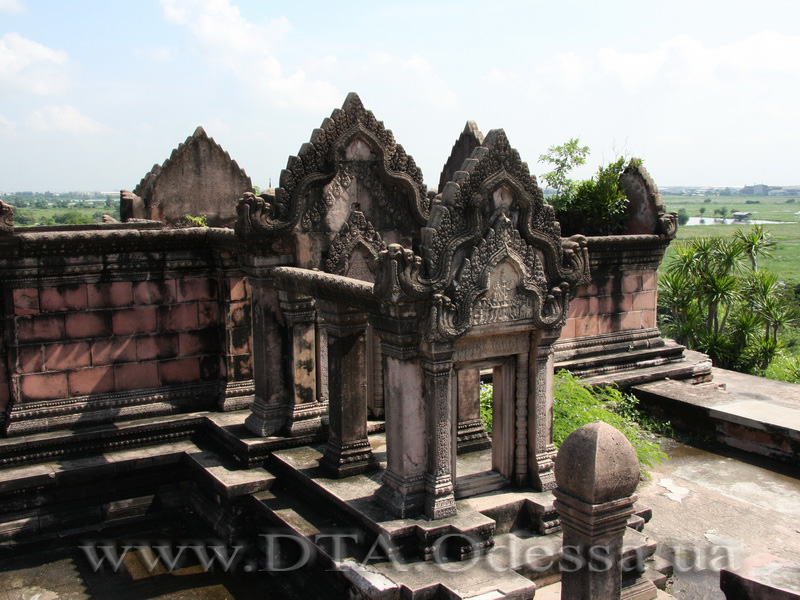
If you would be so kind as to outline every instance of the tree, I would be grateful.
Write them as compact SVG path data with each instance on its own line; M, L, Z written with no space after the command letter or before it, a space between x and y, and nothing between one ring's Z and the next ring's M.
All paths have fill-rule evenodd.
M542 175L548 186L554 190L555 194L551 200L554 207L559 208L570 198L577 186L577 182L568 177L569 172L576 167L584 164L590 151L588 146L580 146L579 138L573 138L561 145L549 147L546 153L540 155L539 162L550 164L553 168L548 172Z
M664 330L688 347L707 353L717 366L744 371L764 371L782 347L779 331L798 321L798 313L788 300L786 288L773 273L757 269L756 257L765 255L772 244L771 237L758 226L748 233L737 232L732 238L704 237L676 245L674 256L666 266L666 272L659 279L659 306Z
M699 212L701 216L705 214L706 210L706 208L704 207L700 207L699 210Z
M745 233L738 229L735 231L734 236L740 243L750 258L752 271L758 272L757 260L758 256L767 258L772 256L771 248L775 246L776 242L772 239L771 234L765 231L763 225L756 225L749 232Z

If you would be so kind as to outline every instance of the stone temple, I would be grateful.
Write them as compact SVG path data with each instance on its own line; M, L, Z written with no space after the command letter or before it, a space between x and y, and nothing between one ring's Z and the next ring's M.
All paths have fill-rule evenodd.
M662 338L656 324L656 270L678 227L644 168L630 166L622 176L630 208L625 235L588 237L574 231L565 237L542 191L502 129L483 134L469 121L447 160L436 190L427 190L418 166L389 130L351 93L288 162L277 187L255 196L249 178L200 127L131 192L122 192L123 220L85 227L13 228L13 210L5 205L0 241L3 305L0 388L4 438L0 442L0 539L23 544L183 512L204 523L222 541L245 540L257 549L265 532L277 531L302 542L312 556L297 574L322 578L338 598L527 598L557 579L562 540L601 541L625 556L614 586L589 576L564 582L564 589L605 589L587 597L655 598L666 567L652 557L656 544L640 531L650 512L610 479L633 473L626 454L606 468L618 444L613 432L588 430L570 446L569 457L558 460L552 437L554 371L565 367L592 383L630 385L669 378L700 382L710 378L709 362ZM493 380L493 433L489 437L480 420L479 392L481 377ZM186 214L208 217L209 227L169 227ZM442 572L440 559L475 562L468 571ZM344 549L329 542L341 528L352 533ZM537 561L507 548L541 548Z

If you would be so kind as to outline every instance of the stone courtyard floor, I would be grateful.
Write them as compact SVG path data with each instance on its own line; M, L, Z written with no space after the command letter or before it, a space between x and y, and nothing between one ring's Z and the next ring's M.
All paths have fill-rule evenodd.
M668 461L653 470L650 479L639 486L639 501L653 509L653 517L644 531L659 542L658 554L674 563L676 572L670 593L679 600L722 600L717 568L730 560L736 561L761 552L768 552L800 564L800 468L793 468L733 450L703 450L667 439ZM45 547L12 553L0 553L0 600L142 600L149 597L167 600L198 599L217 600L228 599L295 600L322 597L310 589L299 591L296 582L262 573L241 574L207 573L198 565L191 565L171 573L160 571L148 572L144 565L146 558L136 553L126 556L123 569L118 572L95 572L77 542L64 542ZM156 529L131 531L126 535L131 539L191 537L200 533L188 530L187 526L173 523Z
M652 471L650 479L639 486L639 502L653 509L653 518L645 528L645 532L659 542L658 554L675 564L675 574L671 594L679 600L725 599L720 591L718 566L723 566L729 557L735 562L765 551L800 565L800 469L735 450L723 449L704 450L669 440L664 447L670 458Z

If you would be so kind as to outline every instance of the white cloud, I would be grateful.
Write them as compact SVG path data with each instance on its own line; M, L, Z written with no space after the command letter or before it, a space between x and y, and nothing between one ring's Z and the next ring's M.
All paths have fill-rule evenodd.
M165 17L168 21L184 26L199 43L206 53L209 61L234 74L240 83L249 91L265 95L270 103L283 108L300 107L313 110L328 109L340 100L341 94L330 82L309 77L305 71L299 70L286 75L274 51L275 45L286 37L291 28L289 21L283 17L271 20L268 25L257 25L244 18L237 6L231 4L229 0L161 0Z
M53 94L63 90L68 84L67 70L69 61L67 53L62 50L54 50L39 43L23 37L15 32L4 35L0 40L0 83L8 88L41 95Z
M373 87L379 82L383 90L397 88L393 95L401 97L406 101L441 108L456 106L459 102L458 96L430 63L422 56L416 53L409 56L400 56L382 52L376 52L361 67L361 78Z
M23 4L20 0L0 0L0 12L13 13L21 13L25 11L25 8Z
M63 132L78 135L94 135L108 132L109 128L101 123L81 113L75 108L69 105L61 106L48 106L33 111L26 120L27 125L39 132Z
M537 72L540 76L547 77L549 81L558 83L568 90L573 90L582 86L585 82L586 78L590 71L590 61L574 52L561 54L556 56L554 61L539 68Z
M134 52L136 56L142 58L156 62L163 63L171 61L175 53L175 48L168 46L157 46L159 47L143 48L136 48Z
M796 58L800 53L800 36L792 36L770 31L764 31L739 41L715 47L707 46L702 42L686 35L680 35L663 43L656 49L645 52L625 52L612 48L601 49L598 54L600 68L606 73L616 77L627 89L634 89L645 83L667 80L670 84L698 85L726 87L730 84L742 85L774 75L800 76L800 63Z
M17 138L17 128L16 123L8 119L2 115L0 115L0 136L12 140Z

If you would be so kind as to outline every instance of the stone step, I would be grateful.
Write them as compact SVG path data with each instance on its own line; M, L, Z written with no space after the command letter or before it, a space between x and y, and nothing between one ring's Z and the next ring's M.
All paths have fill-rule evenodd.
M699 354L686 352L697 356L674 362L669 362L665 364L652 366L643 366L632 369L616 371L611 371L597 375L581 378L582 382L588 385L598 386L607 385L616 385L623 389L651 382L668 379L677 380L687 380L692 383L698 383L710 380L711 376L711 361Z
M556 361L556 369L566 369L579 376L584 373L599 373L612 370L619 365L649 364L656 361L667 362L679 360L683 357L684 347L676 344L670 344L651 348L627 349L617 352L607 352L597 355L577 357L566 360Z
M728 390L715 386L695 386L676 381L660 381L635 386L631 390L638 398L642 406L657 416L669 420L673 427L710 437L719 443L793 464L797 464L797 456L800 449L800 386L742 374L730 374L715 368L715 379L724 384L729 377Z
M477 473L458 477L455 493L455 498L460 499L486 493L507 487L509 483L508 479L496 471L487 471L489 472Z
M0 467L5 468L15 465L30 465L38 463L50 463L54 461L79 459L84 456L93 456L117 452L120 448L140 446L145 442L152 443L153 438L166 445L188 439L201 429L208 413L200 412L122 421L114 424L77 427L45 433L30 434L22 437L12 437L0 439Z
M198 483L209 487L228 500L269 489L276 478L264 468L258 467L244 469L238 468L223 459L215 452L198 448L185 453L185 462L191 470L200 476Z
M382 536L406 552L412 552L427 559L431 558L431 548L438 538L448 535L452 536L459 535L463 540L458 549L464 559L472 554L485 552L491 547L495 524L494 520L464 505L454 516L432 521L421 516L413 518L399 519L388 513L372 499L380 484L380 478L374 474L360 474L341 479L330 478L317 466L322 455L322 447L306 447L275 451L269 464L272 470L296 482L299 487L321 502L330 503L336 512L345 516L352 525L366 530L374 538ZM380 447L382 440L379 436L372 436L370 440L374 447Z

